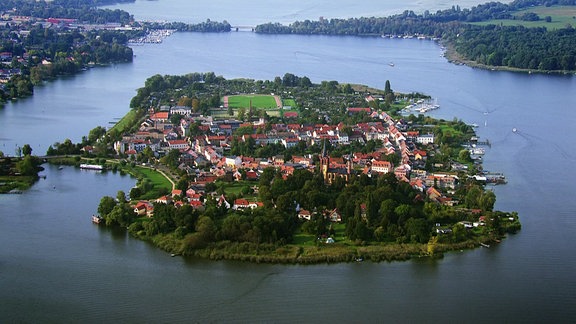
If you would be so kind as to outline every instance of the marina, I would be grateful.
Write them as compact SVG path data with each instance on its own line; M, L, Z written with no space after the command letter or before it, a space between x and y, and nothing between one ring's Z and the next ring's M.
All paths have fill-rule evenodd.
M133 45L156 44L162 43L164 39L172 35L176 30L170 29L162 29L160 30L152 30L148 31L146 35L141 37L135 38L128 41L129 45Z
M436 100L428 100L420 99L415 102L403 108L402 111L403 114L419 113L421 114L429 112L435 110L439 109L440 107Z

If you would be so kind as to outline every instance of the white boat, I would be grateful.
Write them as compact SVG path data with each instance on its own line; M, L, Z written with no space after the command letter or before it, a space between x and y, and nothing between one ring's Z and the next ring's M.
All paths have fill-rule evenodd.
M475 147L477 148L472 148L470 151L471 154L477 155L481 155L485 154L485 150L482 148L481 148Z
M82 169L99 170L103 170L103 166L99 165L85 164L80 164L80 168Z

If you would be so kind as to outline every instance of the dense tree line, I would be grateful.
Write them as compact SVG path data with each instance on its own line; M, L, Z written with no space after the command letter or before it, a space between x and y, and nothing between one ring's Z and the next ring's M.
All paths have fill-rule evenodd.
M189 24L181 22L145 22L139 23L144 27L152 29L173 29L178 31L187 32L231 32L231 25L226 21L220 22L212 21L208 18L205 22L194 24Z
M458 37L453 37L453 43L457 52L469 59L484 64L492 66L503 66L526 69L549 71L560 70L569 71L576 70L576 31L572 28L548 31L543 28L527 28L520 26L493 26L470 26Z
M78 19L79 22L90 23L102 23L113 22L126 24L133 21L133 17L128 13L122 10L98 9L95 6L124 2L132 2L130 1L115 1L93 0L95 1L86 0L82 1L78 0L56 0L52 1L20 0L3 0L0 4L0 11L8 11L16 9L14 13L21 16L29 16L39 18L63 18Z

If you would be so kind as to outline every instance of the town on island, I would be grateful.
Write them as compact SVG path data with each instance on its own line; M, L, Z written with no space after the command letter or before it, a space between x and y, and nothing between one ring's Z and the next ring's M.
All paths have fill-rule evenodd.
M258 262L298 263L405 260L415 257L441 257L443 252L496 244L507 234L520 230L518 214L494 210L495 194L485 186L506 182L504 176L482 170L483 142L475 136L474 127L459 120L435 120L421 112L441 107L428 96L417 93L405 94L394 92L388 80L382 90L330 81L314 84L307 78L288 73L273 80L225 79L210 72L173 76L155 75L148 79L131 102L132 109L113 128L95 127L81 143L56 143L48 149L46 160L59 165L69 164L97 171L130 173L138 178L137 185L127 193L119 191L116 197L104 196L91 220L97 224L127 228L134 237L152 242L173 255Z
M129 193L119 191L116 197L103 197L91 220L98 225L124 227L135 237L149 241L172 254L215 259L230 259L256 262L301 263L404 260L416 257L441 257L444 252L497 244L508 233L516 233L521 227L517 213L493 210L496 198L489 186L507 183L504 175L482 169L482 157L490 143L477 137L473 127L456 118L452 121L432 119L427 113L441 107L437 101L424 94L394 92L387 80L383 90L328 80L315 85L308 77L287 73L272 80L226 79L211 72L172 76L152 75L132 100L127 115L111 127L97 126L77 144L68 139L51 145L44 155L33 155L31 145L17 146L14 157L0 152L0 193L22 193L41 177L44 162L96 171L130 173L139 180ZM556 39L576 36L571 25L561 26L568 18L551 10L563 5L564 13L571 13L574 3L515 1L509 4L491 3L463 10L458 7L420 15L410 12L383 18L337 19L297 22L288 26L272 23L255 26L251 32L279 34L322 34L433 39L446 45L448 59L493 69L569 73L575 70L574 59L562 54L572 49ZM0 4L0 63L0 103L33 95L34 86L57 77L77 73L94 66L133 61L132 46L160 42L175 32L229 32L235 29L227 22L206 21L198 24L139 22L125 11L80 7L67 0L45 2L8 0ZM511 40L480 51L473 45L496 34ZM541 42L529 48L549 48L548 53L523 53L519 42ZM489 26L496 21L501 25L497 30ZM536 24L542 28L527 28L524 24ZM99 0L100 5L119 1ZM518 32L533 36L519 38Z

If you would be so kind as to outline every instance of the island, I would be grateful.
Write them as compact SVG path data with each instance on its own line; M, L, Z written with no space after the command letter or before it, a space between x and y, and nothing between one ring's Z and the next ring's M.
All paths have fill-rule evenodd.
M484 152L482 145L490 145L476 137L473 127L459 120L437 120L425 115L428 110L441 108L434 99L419 93L404 94L393 91L390 82L386 80L383 90L329 80L314 85L309 78L288 73L273 80L226 79L211 72L150 77L131 102L131 112L108 132L99 127L90 132L82 149L83 159L75 158L72 163L100 164L105 169L134 173L140 180L128 194L120 190L116 197L104 196L97 207L101 225L126 228L135 237L148 241L174 255L256 262L301 263L407 260L416 257L441 257L444 252L497 244L506 234L518 232L521 227L517 213L494 210L495 194L487 186L505 182L505 177L482 170L481 157ZM51 148L51 154L58 155L82 146L65 144Z

